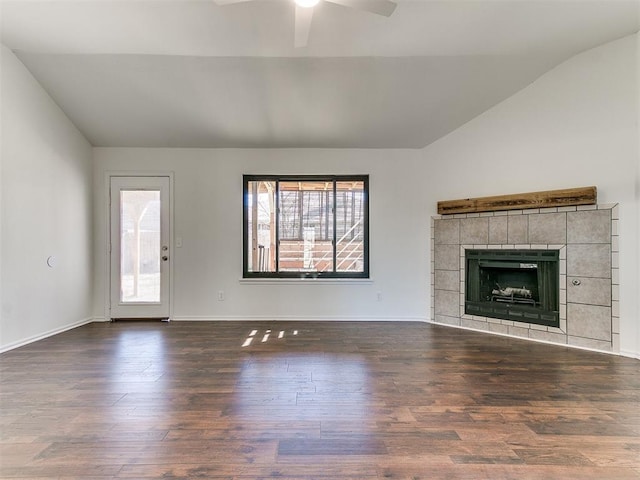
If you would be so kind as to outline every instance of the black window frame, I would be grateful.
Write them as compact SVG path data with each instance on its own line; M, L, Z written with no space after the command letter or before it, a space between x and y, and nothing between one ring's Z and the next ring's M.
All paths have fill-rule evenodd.
M243 179L243 278L247 279L256 278L300 278L366 279L370 279L369 210L369 174L347 175L266 175L244 174ZM280 191L278 187L280 182L333 182L333 206L332 210L333 232L332 244L333 252L333 271L327 272L285 271L278 271L279 260L279 250L280 206L278 201L276 207L276 246L275 259L276 271L270 272L254 272L248 270L249 260L249 217L250 213L249 206L249 183L259 181L276 182L276 200ZM336 196L336 185L340 182L357 182L363 182L363 270L359 272L336 272L337 219Z

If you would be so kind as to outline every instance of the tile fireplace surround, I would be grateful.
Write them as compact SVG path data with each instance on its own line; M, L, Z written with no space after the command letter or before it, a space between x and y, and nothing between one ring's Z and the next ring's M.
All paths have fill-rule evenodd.
M618 208L615 204L489 212L483 213L433 216L431 223L431 319L434 323L467 328L516 337L615 353L619 352ZM464 314L465 290L465 249L515 249L558 250L560 257L559 328Z

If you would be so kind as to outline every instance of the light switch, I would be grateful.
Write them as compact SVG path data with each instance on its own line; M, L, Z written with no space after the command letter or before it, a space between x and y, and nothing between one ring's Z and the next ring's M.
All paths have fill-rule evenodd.
M177 249L182 247L182 237L176 237L175 245Z

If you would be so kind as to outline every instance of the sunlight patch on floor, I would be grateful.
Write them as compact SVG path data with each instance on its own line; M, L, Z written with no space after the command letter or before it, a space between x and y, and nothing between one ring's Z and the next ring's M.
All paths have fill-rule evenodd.
M251 346L253 342L253 339L259 336L259 331L253 328L244 341L242 345L243 348ZM267 328L262 336L261 343L267 343L272 336L272 330ZM277 335L277 338L274 333L273 338L280 340L284 339L287 333L286 330L280 330ZM290 332L290 335L297 336L298 334L298 330L294 330Z

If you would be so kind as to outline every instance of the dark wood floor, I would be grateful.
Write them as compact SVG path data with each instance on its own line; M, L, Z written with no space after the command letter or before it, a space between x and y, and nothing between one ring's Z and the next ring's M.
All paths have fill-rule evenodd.
M283 478L290 479L640 479L640 361L417 323L169 323L122 322L88 325L0 355L0 478L120 479L177 478L235 479ZM251 345L242 347L252 330L256 330Z

